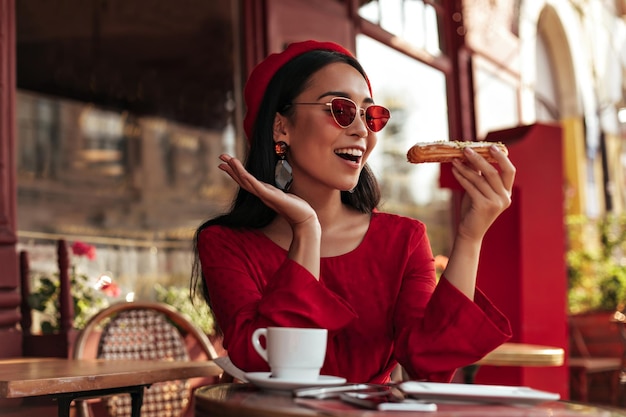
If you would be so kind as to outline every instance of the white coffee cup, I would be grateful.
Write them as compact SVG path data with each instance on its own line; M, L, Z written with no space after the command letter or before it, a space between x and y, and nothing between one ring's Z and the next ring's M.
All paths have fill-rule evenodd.
M256 329L251 338L254 349L269 363L273 378L277 378L302 381L316 381L319 377L321 368L325 360L328 333L326 329L279 327L270 327ZM263 336L266 342L266 348L263 347L260 341Z

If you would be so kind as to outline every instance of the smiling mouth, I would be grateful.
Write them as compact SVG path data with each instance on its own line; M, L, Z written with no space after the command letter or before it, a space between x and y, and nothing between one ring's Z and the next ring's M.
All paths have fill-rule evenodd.
M335 154L343 159L353 162L359 162L361 158L363 155L363 151L359 149L337 149L339 150L335 150Z

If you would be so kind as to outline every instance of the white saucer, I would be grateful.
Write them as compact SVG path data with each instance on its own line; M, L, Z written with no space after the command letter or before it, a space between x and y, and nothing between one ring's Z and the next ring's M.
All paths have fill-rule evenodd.
M277 390L291 390L299 388L318 386L327 386L340 385L346 383L346 379L339 377L323 375L320 375L318 379L313 381L309 380L305 381L293 379L279 379L271 377L271 372L250 372L245 374L246 379L253 384L261 388Z

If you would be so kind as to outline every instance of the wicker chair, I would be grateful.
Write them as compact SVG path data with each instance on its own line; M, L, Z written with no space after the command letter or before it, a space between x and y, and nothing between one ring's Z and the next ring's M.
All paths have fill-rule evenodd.
M76 340L73 351L73 358L84 358L93 357L109 359L164 360L189 361L191 356L186 343L192 337L209 360L217 357L217 352L204 333L172 307L166 304L150 302L124 302L115 304L103 310L91 318ZM182 416L188 409L192 396L192 387L189 380L155 383L145 391L141 416L176 417ZM105 398L109 415L117 417L130 416L131 408L131 400L129 395L117 395ZM91 416L90 401L76 401L77 415L84 417ZM99 336L97 352L89 351L87 342Z

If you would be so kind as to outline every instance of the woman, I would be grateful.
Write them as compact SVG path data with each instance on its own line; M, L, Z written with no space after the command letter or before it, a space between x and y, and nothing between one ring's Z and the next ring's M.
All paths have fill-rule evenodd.
M468 162L454 161L452 171L466 191L464 210L445 272L438 284L425 226L417 220L376 211L380 196L378 186L366 162L377 141L376 132L383 128L389 117L388 109L374 105L369 81L361 66L349 52L337 44L308 41L290 45L284 52L270 56L253 70L244 92L247 108L244 126L251 147L245 165L232 156L222 154L220 167L241 187L229 213L203 223L195 235L197 255L192 286L201 281L224 337L223 342L233 363L247 372L269 370L263 359L254 351L250 339L255 328L271 326L327 328L329 332L328 350L321 374L345 377L352 382L386 383L398 361L412 378L449 382L456 368L471 364L510 337L509 322L475 287L481 241L489 226L509 204L516 169L507 157L496 149L490 149L499 166L499 170L469 149L465 151Z

